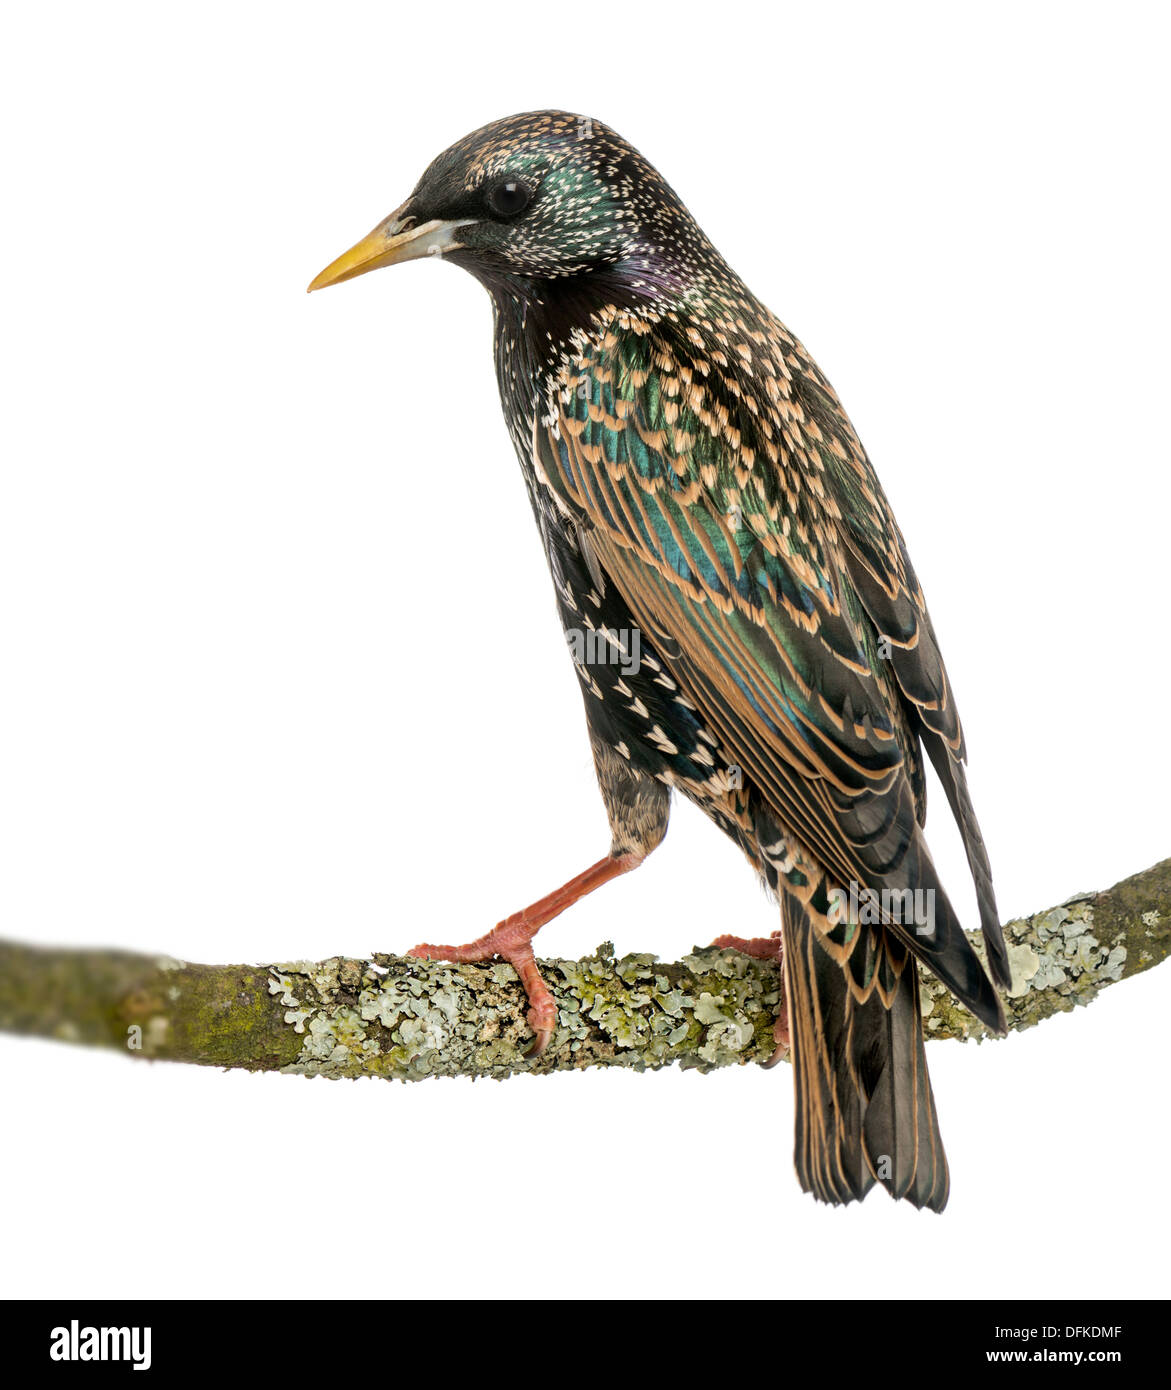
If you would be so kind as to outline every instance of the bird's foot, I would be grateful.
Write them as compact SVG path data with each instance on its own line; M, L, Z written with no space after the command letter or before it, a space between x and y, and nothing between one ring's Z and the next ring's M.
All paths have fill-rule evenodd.
M540 928L511 917L477 940L462 946L422 944L416 946L407 954L429 960L439 959L465 963L475 963L498 957L512 965L525 989L529 1006L525 1017L536 1038L525 1056L536 1057L545 1051L556 1025L557 1013L555 1002L537 967L531 940Z
M783 967L784 955L782 933L776 930L769 937L748 939L724 934L710 943L714 949L732 949L756 959L774 959L778 962L780 994L774 1026L775 1049L764 1068L769 1069L775 1066L789 1050L791 1043Z
M556 1004L538 969L532 947L532 940L543 925L582 897L616 876L630 871L641 861L642 855L611 855L595 864L545 898L499 923L491 932L464 946L420 944L407 953L416 957L472 963L498 957L510 963L516 971L526 991L529 1007L526 1018L536 1038L525 1056L536 1057L546 1050L556 1025L557 1017Z
M768 937L748 939L730 935L723 935L715 939L711 944L712 949L731 949L757 959L783 959L783 945L780 931L775 931Z

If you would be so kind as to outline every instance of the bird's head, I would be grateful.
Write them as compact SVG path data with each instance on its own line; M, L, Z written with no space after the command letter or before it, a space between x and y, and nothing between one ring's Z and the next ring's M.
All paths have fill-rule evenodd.
M512 116L476 130L436 157L407 200L363 239L324 270L309 286L311 292L381 267L427 256L441 256L465 267L496 292L541 293L555 282L578 282L592 274L624 288L628 298L659 297L685 290L690 266L701 263L708 244L678 197L637 151L601 122L555 110Z

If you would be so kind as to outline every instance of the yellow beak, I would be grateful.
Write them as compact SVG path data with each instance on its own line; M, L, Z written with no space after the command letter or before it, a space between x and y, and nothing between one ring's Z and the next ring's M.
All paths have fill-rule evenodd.
M387 218L366 237L344 253L323 270L307 287L310 292L336 284L382 267L428 256L441 256L444 251L460 248L454 233L476 219L449 221L437 219L418 225L399 208Z

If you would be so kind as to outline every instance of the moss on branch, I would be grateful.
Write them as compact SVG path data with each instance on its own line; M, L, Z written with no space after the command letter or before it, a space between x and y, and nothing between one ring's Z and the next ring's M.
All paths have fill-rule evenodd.
M442 1075L494 1076L598 1066L653 1068L672 1064L702 1069L769 1060L778 984L776 965L727 951L699 950L672 964L641 954L615 959L608 944L581 961L545 960L540 965L559 1005L559 1027L545 1056L530 1061L524 996L513 970L507 964L458 965L385 955L261 966L209 966L123 952L50 949L0 941L0 1031L123 1050L133 1057L333 1077L373 1076L409 1080ZM1022 1029L1091 1001L1102 988L1153 967L1171 952L1171 858L1114 886L1005 925L1014 982L1006 1006L1011 1029ZM936 980L924 975L924 1024L928 1038L981 1038L988 1033Z

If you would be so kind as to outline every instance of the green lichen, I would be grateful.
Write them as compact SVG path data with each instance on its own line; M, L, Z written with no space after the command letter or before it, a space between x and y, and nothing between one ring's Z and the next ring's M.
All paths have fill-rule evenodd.
M725 951L697 950L678 963L662 963L646 953L616 958L609 942L581 961L550 960L539 963L557 1005L557 1025L547 1054L532 1059L524 993L512 967L500 961L474 965L391 957L286 962L272 967L208 966L119 952L54 950L0 942L0 1030L119 1049L131 1056L337 1077L365 1075L408 1080L455 1074L494 1078L600 1065L644 1069L674 1064L704 1071L730 1064L763 1063L773 1055L773 1019L779 996L776 964ZM1148 968L1171 954L1171 866L1171 859L1089 899L1084 895L1005 927L1012 982L1005 1001L1010 1027L1017 1030L1088 1002L1106 985ZM936 979L923 977L922 1012L928 1036L981 1039L987 1032Z
M734 1061L765 1061L772 1054L772 1018L779 995L774 966L726 952L698 951L678 965L662 965L649 953L615 959L612 944L606 943L580 961L554 960L541 963L558 1008L556 1031L545 1058L526 1057L532 1038L524 1019L525 999L513 967L501 962L473 965L380 958L364 963L340 960L286 963L269 969L268 988L286 1025L302 1038L297 1054L281 1068L290 1073L336 1077L375 1074L413 1080L441 1073L502 1077L522 1071L541 1073L563 1065L625 1065L641 1070L676 1063L705 1070ZM712 984L698 998L680 986L686 971Z
M1030 918L1010 921L1004 928L1012 977L1006 1000L1010 1026L1017 1029L1031 1026L1056 1012L1064 1012L1089 1002L1106 983L1124 978L1129 952L1124 932L1116 931L1111 935L1099 909L1100 900L1079 897ZM944 1028L952 1036L981 1039L989 1035L988 1030L959 1005L939 982L921 973L924 996L932 1001L931 1017L925 1022L928 1033ZM976 940L976 948L983 958L983 941Z

